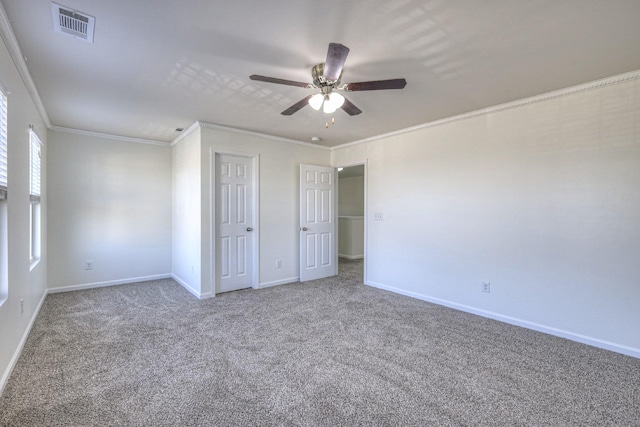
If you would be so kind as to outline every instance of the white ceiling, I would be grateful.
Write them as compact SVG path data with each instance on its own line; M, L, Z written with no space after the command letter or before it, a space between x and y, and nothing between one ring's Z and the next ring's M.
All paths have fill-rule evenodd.
M197 120L308 142L315 136L321 138L318 144L333 146L622 73L640 69L640 0L426 0L318 0L58 0L59 4L96 17L94 45L54 32L50 0L1 0L39 93L53 126L170 142L179 134L174 129L187 127ZM324 62L329 42L339 42L352 49L344 67L343 83L405 77L406 89L347 93L347 97L364 112L353 118L340 109L333 116L336 123L326 128L327 115L306 107L289 118L279 113L312 92L308 89L251 81L248 75L257 74L311 83L310 69L315 63Z

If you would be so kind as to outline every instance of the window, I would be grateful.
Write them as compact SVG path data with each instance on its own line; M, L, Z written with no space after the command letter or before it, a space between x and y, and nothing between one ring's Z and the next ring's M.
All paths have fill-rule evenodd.
M7 168L7 125L8 121L7 116L8 101L7 96L7 92L0 84L0 306L6 300L8 291L8 248L7 225L7 197L8 191Z
M7 196L7 95L0 84L0 200L6 200Z
M41 180L41 165L42 143L32 128L30 131L30 212L31 228L30 251L30 260L32 268L39 261L41 252L41 194L40 190Z

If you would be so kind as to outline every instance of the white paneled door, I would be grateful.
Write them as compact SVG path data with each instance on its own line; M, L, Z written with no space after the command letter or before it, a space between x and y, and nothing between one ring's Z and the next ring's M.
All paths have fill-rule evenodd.
M337 274L337 260L335 244L336 227L335 222L335 168L307 165L301 165L300 170L300 282L332 276Z
M253 236L254 230L253 205L252 159L248 158L225 155L216 155L217 187L216 198L218 230L216 246L217 261L216 265L218 280L216 291L218 293L247 288L252 286L253 278L252 270L254 253Z

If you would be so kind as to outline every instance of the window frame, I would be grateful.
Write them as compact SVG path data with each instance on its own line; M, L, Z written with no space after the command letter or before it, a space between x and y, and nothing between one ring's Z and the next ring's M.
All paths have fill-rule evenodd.
M32 270L37 265L41 257L41 189L42 173L42 154L43 144L32 127L30 127L29 134L29 143L30 147L29 156L29 177L30 183L29 187L30 207L30 265Z
M8 113L9 93L4 86L0 83L0 307L8 299L8 206L7 204L8 194Z
M8 191L8 176L7 178L8 160L7 156L8 148L8 134L7 130L8 126L8 92L1 83L0 85L0 200L6 200Z

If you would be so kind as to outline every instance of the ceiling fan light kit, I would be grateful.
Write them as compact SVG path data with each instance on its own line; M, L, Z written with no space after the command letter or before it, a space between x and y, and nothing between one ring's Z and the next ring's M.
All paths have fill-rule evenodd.
M334 112L344 104L345 100L344 96L337 93L332 92L332 93L325 95L321 93L315 95L310 98L308 102L311 107L315 110L320 110L321 107L324 113L330 114Z
M314 109L318 111L322 108L323 112L327 114L332 114L339 108L343 109L346 113L353 116L363 112L343 96L333 91L340 90L349 92L358 91L393 89L403 89L406 85L405 78L353 83L348 83L340 86L344 64L350 49L340 43L330 43L327 55L326 61L314 66L311 71L313 83L306 83L258 75L251 75L249 79L253 80L320 90L317 94L307 96L281 113L283 115L291 115L298 111L308 104Z

